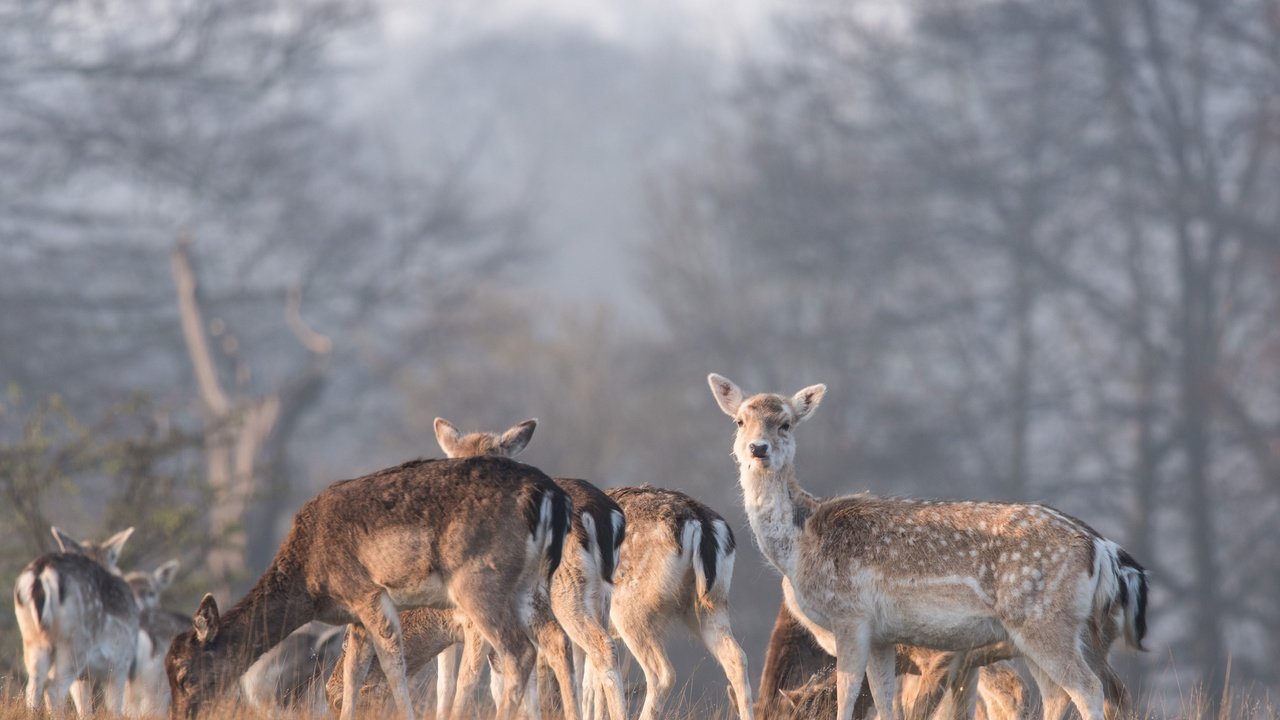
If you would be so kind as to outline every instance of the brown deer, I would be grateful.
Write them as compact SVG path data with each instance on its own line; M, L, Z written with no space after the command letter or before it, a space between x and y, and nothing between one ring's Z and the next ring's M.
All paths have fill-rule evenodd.
M1020 720L1028 716L1024 685L1017 671L1006 661L999 661L973 669L973 677L968 684L946 688L944 701L932 702L918 697L914 691L927 692L941 686L936 678L929 677L929 665L902 668L905 681L902 690L903 705L910 708L905 717L934 720ZM830 666L812 676L799 688L781 690L781 699L766 717L790 720L816 720L832 717L837 711L837 697L834 666ZM862 692L855 707L853 718L866 718L871 707L869 693ZM937 653L933 658L937 659L955 653ZM937 652L914 648L915 652Z
M733 447L749 522L764 555L783 576L784 596L789 608L835 660L839 718L849 718L865 670L875 704L885 717L893 716L896 642L953 651L1010 641L1027 664L1040 689L1047 718L1059 719L1071 701L1085 720L1104 718L1105 650L1090 654L1098 628L1119 628L1130 645L1140 649L1145 630L1146 576L1140 565L1115 543L1101 537L1081 522L1045 505L919 501L859 495L821 500L803 490L794 474L795 428L813 413L827 389L822 385L809 386L794 395L760 394L748 397L731 381L713 373L708 379L716 402L738 425Z
M623 511L610 497L590 483L580 479L556 478L555 482L573 499L573 531L567 539L561 567L550 585L550 609L555 617L543 617L539 625L540 646L550 645L554 651L546 654L556 675L567 714L577 703L572 666L559 650L562 645L556 633L566 634L572 642L577 666L601 684L609 715L615 720L625 720L625 702L615 646L606 628L608 608L620 546L626 533L626 524ZM525 420L502 433L475 432L464 435L444 418L435 418L435 433L439 445L449 457L501 456L514 457L526 447L538 425L536 419ZM464 663L459 682L477 670L473 663Z
M55 527L51 530L62 552L44 554L24 566L14 586L14 609L23 644L23 659L28 678L25 693L26 706L35 711L42 701L51 714L62 715L69 692L79 717L92 713L92 680L104 682L106 711L115 714L122 713L127 680L134 658L139 626L139 609L117 566L119 554L134 528L128 528L102 543L78 542Z
M751 718L752 695L746 657L734 637L728 611L736 544L728 523L710 508L682 492L646 486L609 489L608 493L622 508L628 523L627 539L622 545L610 614L611 622L644 671L646 690L640 720L658 719L676 679L663 645L665 630L677 620L698 637L724 670L739 720Z
M173 697L170 716L193 718L234 683L256 659L304 623L314 619L330 624L348 624L342 717L353 718L365 667L357 664L371 641L401 717L409 720L413 714L405 673L399 610L414 607L458 607L497 652L497 664L511 681L498 708L499 717L509 717L519 703L534 655L526 627L534 588L557 567L571 507L569 497L538 469L503 458L474 458L461 460L420 460L332 485L302 507L272 563L248 594L223 616L211 595L206 595L193 619L194 630L176 638L165 661Z

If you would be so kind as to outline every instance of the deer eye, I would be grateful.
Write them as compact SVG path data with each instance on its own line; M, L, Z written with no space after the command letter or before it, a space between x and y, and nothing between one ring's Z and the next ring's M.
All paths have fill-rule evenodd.
M737 427L741 428L744 427L745 423L742 419L737 419L736 422Z
M789 431L791 428L791 423L789 422L783 422L780 427L782 431Z

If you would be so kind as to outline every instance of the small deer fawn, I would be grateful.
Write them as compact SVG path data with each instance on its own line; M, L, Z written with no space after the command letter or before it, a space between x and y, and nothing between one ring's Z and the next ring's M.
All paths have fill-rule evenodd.
M839 718L849 717L864 670L876 705L886 717L893 717L896 642L945 650L965 650L1008 640L1025 660L1042 694L1047 718L1060 718L1069 699L1086 720L1100 720L1104 715L1105 648L1095 638L1101 633L1122 633L1130 645L1139 649L1145 631L1146 573L1128 553L1081 522L1045 505L919 501L856 495L822 501L802 489L795 476L795 428L815 411L827 389L822 385L809 386L794 395L760 394L748 397L731 381L714 373L707 378L719 407L738 425L733 447L748 519L763 553L782 575L787 606L835 659Z
M159 603L161 593L171 585L180 563L175 559L166 562L153 572L131 571L125 575L139 609L139 627L134 664L126 689L125 708L129 714L144 715L166 711L170 698L168 683L164 670L164 659L170 644L177 635L191 628L188 616L162 609Z
M399 609L417 607L460 608L497 652L497 664L510 682L498 709L499 717L508 717L518 705L535 654L525 629L534 590L556 568L569 522L570 498L536 468L502 458L477 458L461 460L420 460L333 485L303 506L269 568L244 598L222 616L211 594L205 597L193 619L194 630L176 638L165 661L173 697L171 716L192 718L221 695L260 656L305 622L315 619L330 624L349 624L345 652L342 718L353 718L369 655L363 649L371 641L401 717L409 720L414 716L405 674Z
M55 527L51 530L62 551L43 555L30 562L20 573L14 586L14 608L23 644L23 659L28 678L25 694L26 705L34 711L43 701L49 712L61 716L69 691L78 714L82 717L92 713L92 680L104 681L106 710L116 714L122 712L127 679L134 660L139 624L139 610L130 589L117 568L119 554L134 528L128 528L100 544L76 541Z

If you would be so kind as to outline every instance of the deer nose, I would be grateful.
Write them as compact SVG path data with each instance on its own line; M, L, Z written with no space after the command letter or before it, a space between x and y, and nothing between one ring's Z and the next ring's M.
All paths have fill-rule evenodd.
M749 448L750 446L751 455L756 458L764 458L768 456L769 446L767 442L751 442Z

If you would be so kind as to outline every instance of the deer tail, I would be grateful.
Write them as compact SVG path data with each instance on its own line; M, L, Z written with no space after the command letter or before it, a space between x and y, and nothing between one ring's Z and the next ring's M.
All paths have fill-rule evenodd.
M33 624L47 631L53 628L55 617L55 608L61 604L60 592L61 586L59 575L54 567L48 565L24 569L17 580L14 591L15 606L18 611L27 613Z
M1100 538L1095 538L1095 564L1094 573L1097 580L1094 602L1095 621L1100 624L1116 622L1128 645L1139 650L1145 650L1143 643L1147 630L1146 609L1148 597L1148 580L1146 570L1126 551L1114 542Z

